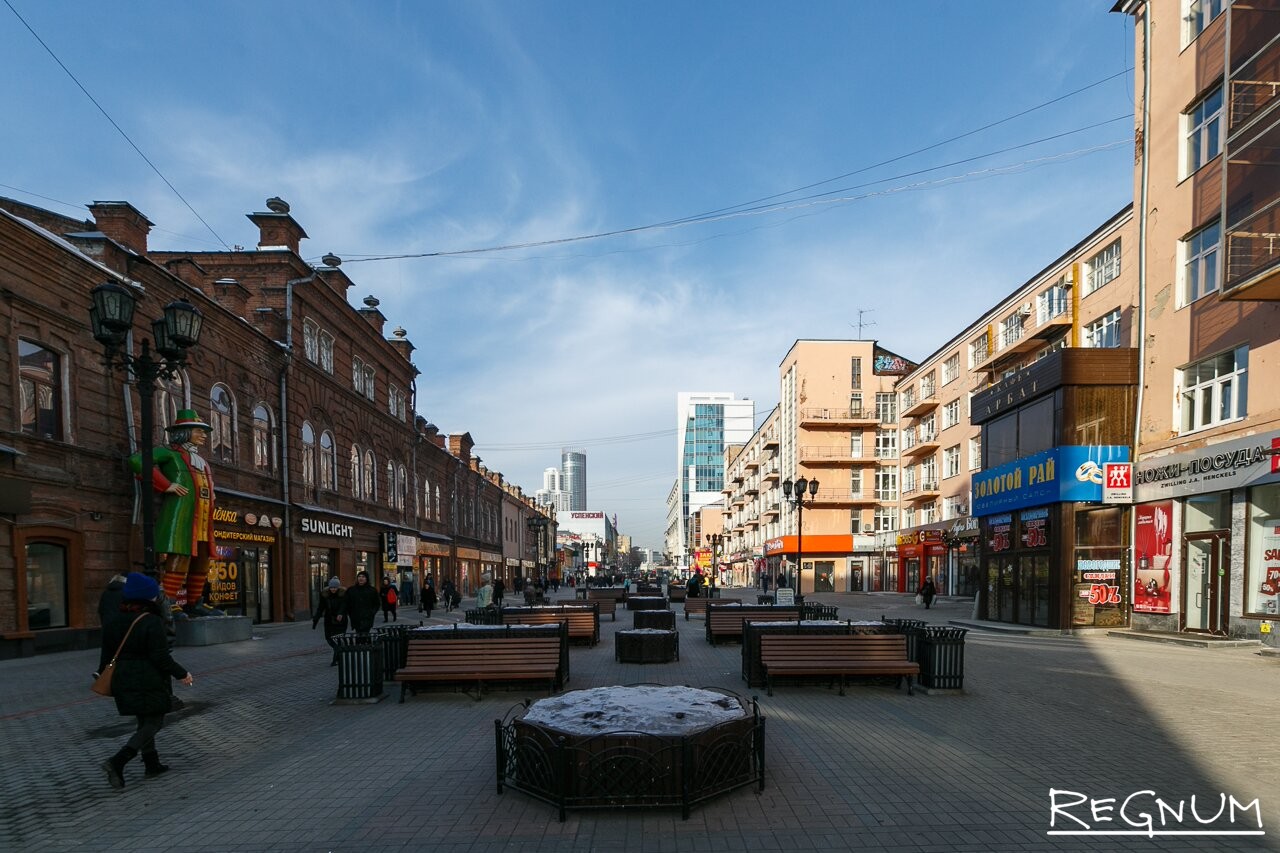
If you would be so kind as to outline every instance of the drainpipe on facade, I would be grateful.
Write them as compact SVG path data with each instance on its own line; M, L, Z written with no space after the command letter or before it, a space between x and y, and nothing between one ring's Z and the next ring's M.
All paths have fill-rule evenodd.
M1135 472L1140 455L1145 384L1146 348L1147 244L1150 136L1149 132L1151 84L1151 50L1150 46L1152 5L1149 1L1143 10L1143 66L1144 82L1141 118L1142 142L1139 198L1137 334L1138 342L1137 388L1131 464ZM1129 521L1130 535L1130 592L1134 586L1132 579L1134 570L1132 545L1136 542L1136 512L1131 509ZM1131 475L1132 481L1136 485L1136 476ZM1132 611L1129 622L1132 628Z

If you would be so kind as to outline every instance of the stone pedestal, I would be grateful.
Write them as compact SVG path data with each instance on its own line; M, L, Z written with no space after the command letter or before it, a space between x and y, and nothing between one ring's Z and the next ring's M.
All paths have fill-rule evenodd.
M176 645L181 646L200 646L247 640L252 638L252 619L246 616L213 616L175 621L176 635Z

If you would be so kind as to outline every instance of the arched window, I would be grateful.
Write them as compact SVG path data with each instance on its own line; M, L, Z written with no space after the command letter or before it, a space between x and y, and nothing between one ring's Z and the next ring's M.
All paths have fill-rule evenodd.
M154 395L156 424L162 429L166 429L174 423L178 409L188 408L185 381L185 375L181 371L172 378L163 377L158 380Z
M318 346L319 344L319 364L329 375L334 373L333 351L334 337L326 331L321 331L319 335Z
M408 480L406 467L402 464L397 467L396 476L396 497L397 509L403 511L406 505Z
M376 463L375 456L372 450L365 450L365 456L363 472L364 482L364 499L371 501L376 500L377 496L376 489Z
M362 457L358 447L354 443L351 447L350 463L351 483L352 493L355 498L363 498L363 490Z
M21 410L21 429L24 434L51 439L63 439L61 414L62 396L61 361L57 353L26 340L18 340Z
M234 446L235 433L234 428L234 401L230 391L225 385L215 383L210 394L210 424L212 428L209 440L209 454L211 459L223 463L231 464L235 463Z
M396 486L394 465L389 459L386 465L388 506L394 508L396 504Z
M441 521L441 495L440 488L437 484L434 491L434 518L437 522Z
M330 431L324 430L320 437L320 484L323 489L336 490L337 485L336 460L336 450L333 436Z
M305 319L303 325L303 330L304 352L307 359L315 364L319 361L319 328L315 322L309 319Z
M314 430L309 422L304 421L301 428L302 450L302 477L304 485L311 490L315 487L316 464L315 456L316 450L316 438Z
M259 473L269 474L274 472L276 467L272 412L266 404L260 402L253 411L253 433L254 469Z
M431 519L431 485L430 480L424 477L423 500L421 511L421 515L427 519Z

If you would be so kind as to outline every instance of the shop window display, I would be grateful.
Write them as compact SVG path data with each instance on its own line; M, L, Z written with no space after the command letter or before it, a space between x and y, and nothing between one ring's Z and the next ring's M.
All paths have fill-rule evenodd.
M1280 614L1280 483L1249 489L1249 521L1247 533L1248 550L1246 571L1244 613L1274 617Z
M1076 512L1076 528L1070 620L1073 626L1115 627L1124 625L1129 570L1128 526L1123 508L1113 506Z

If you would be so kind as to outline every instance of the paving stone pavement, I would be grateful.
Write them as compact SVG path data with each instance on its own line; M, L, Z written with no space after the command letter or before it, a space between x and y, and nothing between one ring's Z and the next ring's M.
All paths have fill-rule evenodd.
M613 633L632 624L628 611L603 621L600 645L571 648L571 689L640 682L720 687L759 697L767 722L766 790L742 789L694 809L687 822L675 811L581 811L560 824L552 807L509 790L500 797L495 791L493 721L534 690L494 690L478 702L461 693L423 693L397 705L398 691L379 705L331 706L338 681L320 632L303 623L256 627L251 642L175 650L197 679L194 688L178 688L189 708L171 716L157 743L174 772L146 782L136 761L121 792L110 790L98 765L124 742L134 725L87 689L97 652L73 652L0 662L0 851L526 851L883 851L1280 850L1280 747L1273 716L1280 705L1280 662L1250 649L1196 649L1105 637L1026 637L969 632L963 694L910 696L891 687L852 685L844 697L822 686L781 686L769 698L740 681L740 645L707 645L701 616L687 622L676 604L682 660L667 664L618 664L613 657ZM1202 816L1216 812L1219 793L1261 802L1265 837L1049 837L1050 788L1118 798L1149 788L1170 802L1198 794ZM942 600L927 612L898 595L819 594L815 599L839 605L842 620L904 615L939 623L968 616L969 602ZM436 615L432 622L457 621L457 613ZM1094 828L1133 829L1115 820ZM1240 815L1234 827L1256 829Z

